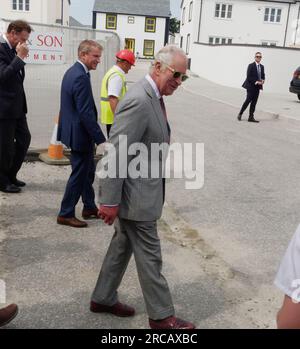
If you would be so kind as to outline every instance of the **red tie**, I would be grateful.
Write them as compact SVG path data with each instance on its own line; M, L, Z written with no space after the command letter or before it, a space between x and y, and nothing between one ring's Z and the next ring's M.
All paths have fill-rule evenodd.
M168 122L166 109L163 98L162 97L158 100L160 100L160 104L164 115L166 120L167 126L168 131L169 139L168 143L170 143L170 138L171 130Z
M166 109L163 98L161 96L160 101L161 107L163 112L166 119L167 121L167 116Z

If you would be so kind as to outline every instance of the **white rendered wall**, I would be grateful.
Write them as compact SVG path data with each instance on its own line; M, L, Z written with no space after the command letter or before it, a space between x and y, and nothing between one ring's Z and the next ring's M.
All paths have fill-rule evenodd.
M184 0L182 8L186 8L185 24L181 25L180 32L183 37L183 49L185 46L186 35L190 32L192 41L193 42L197 41L207 43L210 36L221 37L228 37L233 39L233 43L252 44L258 45L263 41L276 42L277 46L283 46L286 34L286 46L294 45L295 41L295 31L297 24L297 20L300 3L290 4L290 13L288 17L289 4L285 3L275 2L240 0L232 0L228 1L222 0L193 0L193 16L192 23L188 22L188 11L190 0ZM233 5L232 19L224 19L214 18L216 2ZM282 10L280 23L268 23L264 22L265 7L278 8ZM200 10L201 2L202 4L202 12L200 33L200 37L198 41L198 33ZM300 45L300 28L298 28L298 35L296 40Z
M56 20L61 18L61 0L30 0L30 11L24 11L12 10L12 0L0 0L0 18L12 20L21 19L31 22L35 23L52 24L54 25ZM70 6L68 0L64 0L64 25L68 25L69 17Z
M198 40L198 27L200 12L200 0L184 0L183 4L182 9L185 7L186 8L185 13L185 20L183 26L182 23L182 11L181 14L181 19L180 34L183 38L182 43L182 49L186 52L187 35L190 34L190 48L192 44L192 43ZM191 2L193 2L192 19L193 20L189 21L189 7Z
M248 65L254 61L255 52L259 51L262 52L263 58L261 63L265 66L266 80L264 87L265 92L282 93L289 93L288 90L292 75L295 69L300 66L300 51L297 49L290 49L255 46L241 46L221 45L219 46L195 44L191 46L191 70L195 73L202 77L219 84L232 87L240 87L245 79Z
M274 3L259 1L251 1L231 0L229 4L233 4L232 19L225 19L215 18L215 1L203 0L203 9L200 33L200 42L208 42L209 36L226 37L233 38L233 43L254 44L260 44L262 40L273 41L277 42L277 45L283 45L285 30L285 26L288 13L288 4L278 3ZM281 8L282 10L280 23L268 23L264 22L265 7L272 7Z

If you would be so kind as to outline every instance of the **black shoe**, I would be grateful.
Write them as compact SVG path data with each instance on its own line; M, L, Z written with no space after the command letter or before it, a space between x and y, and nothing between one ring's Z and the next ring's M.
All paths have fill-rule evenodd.
M0 191L7 193L17 193L21 192L21 189L15 185L13 184L6 184L8 185L0 186Z
M243 114L238 114L237 118L240 122L241 121L242 115Z
M259 121L254 119L253 117L252 117L248 119L248 123L249 122L259 123Z
M17 179L13 179L12 181L11 179L11 183L18 187L23 187L27 184L26 183Z

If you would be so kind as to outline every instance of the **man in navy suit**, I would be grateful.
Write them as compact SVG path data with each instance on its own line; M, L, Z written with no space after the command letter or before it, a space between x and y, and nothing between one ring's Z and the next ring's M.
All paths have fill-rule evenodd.
M61 88L61 104L57 139L71 149L71 160L72 172L68 181L62 202L61 209L57 218L57 223L78 228L86 227L87 223L76 218L75 215L75 207L81 197L84 205L82 215L84 219L94 218L98 218L98 211L95 201L95 196L93 186L95 172L94 155L94 146L104 142L106 140L97 121L97 110L94 101L90 79L90 70L96 70L98 64L103 50L102 46L95 41L91 40L85 40L80 43L78 50L78 60L64 75Z
M29 51L26 43L32 30L31 26L26 22L21 20L17 20L10 23L7 29L7 33L0 36L0 191L7 193L19 193L21 189L26 183L17 179L17 174L21 167L31 141L31 137L26 118L27 108L26 98L23 84L25 76L25 72L24 68L26 64L24 60L27 56Z
M250 103L250 108L248 121L258 123L259 121L254 119L254 115L255 109L259 95L259 91L263 89L263 85L265 81L265 77L264 66L260 63L262 58L262 54L260 52L256 52L255 57L255 62L249 64L247 71L247 77L245 81L242 86L244 88L247 90L247 96L237 117L240 122L242 117L243 113L247 108Z

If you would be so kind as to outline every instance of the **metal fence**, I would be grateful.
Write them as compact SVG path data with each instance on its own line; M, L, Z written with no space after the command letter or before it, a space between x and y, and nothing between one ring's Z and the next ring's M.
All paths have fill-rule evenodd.
M120 39L115 33L75 27L67 27L30 23L35 32L41 33L54 32L63 33L63 40L64 60L64 64L32 64L28 63L25 68L26 73L25 82L25 87L28 105L28 112L27 117L32 137L31 148L44 148L48 146L51 136L53 130L55 117L58 115L60 102L60 88L62 79L65 72L77 59L77 50L80 42L85 39L93 39L100 43L104 48L101 61L96 71L91 71L91 78L96 105L99 111L101 81L105 72L115 63L115 54L120 48ZM10 21L6 20L2 20L2 30L6 29Z

